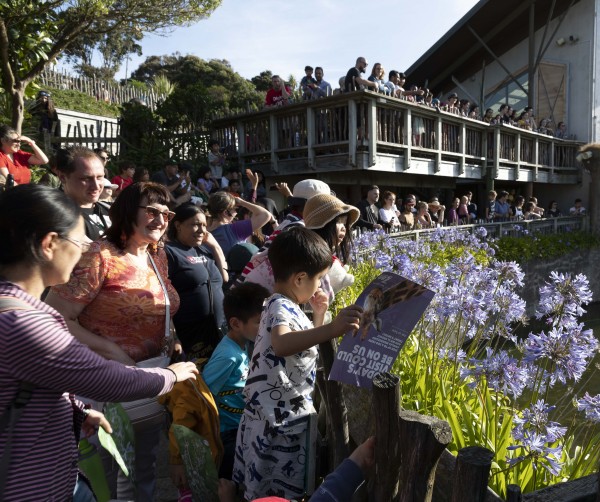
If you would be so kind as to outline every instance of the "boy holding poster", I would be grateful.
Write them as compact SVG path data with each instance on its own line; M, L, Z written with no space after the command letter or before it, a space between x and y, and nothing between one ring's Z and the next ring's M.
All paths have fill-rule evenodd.
M362 309L355 305L343 309L330 324L322 325L328 305L327 296L319 288L321 278L327 273L332 264L331 252L324 240L312 231L302 227L295 227L277 236L269 248L268 255L275 281L274 294L266 300L244 391L246 405L238 430L233 480L242 486L246 500L269 496L298 499L304 496L306 483L307 431L309 416L313 411L312 402L316 371L317 345L359 327ZM313 324L299 307L308 302L312 305L313 311Z

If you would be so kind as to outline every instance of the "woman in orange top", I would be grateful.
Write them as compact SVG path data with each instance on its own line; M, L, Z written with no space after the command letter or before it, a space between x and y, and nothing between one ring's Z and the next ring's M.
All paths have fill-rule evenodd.
M173 337L167 338L166 309L168 304L171 320L179 306L179 297L168 278L166 256L163 249L158 246L174 213L168 210L169 194L164 186L154 183L146 182L131 185L123 190L110 209L112 224L105 237L91 244L90 249L82 255L67 284L53 287L46 301L64 316L73 335L103 357L129 365L172 353L174 346L177 351L182 350ZM113 498L141 501L154 500L155 482L155 460L162 426L134 423L137 491L121 477L118 481L117 494Z
M8 174L12 174L16 185L29 183L31 179L30 165L39 165L48 163L48 158L32 139L18 134L16 130L6 125L0 126L0 173L6 177ZM28 144L33 150L33 154L20 150L20 146L23 142Z

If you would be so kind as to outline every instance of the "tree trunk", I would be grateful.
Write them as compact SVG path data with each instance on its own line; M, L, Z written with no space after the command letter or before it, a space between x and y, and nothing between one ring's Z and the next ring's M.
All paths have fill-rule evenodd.
M21 85L18 84L13 87L11 95L12 113L11 120L13 128L20 134L24 117L24 96L25 88Z

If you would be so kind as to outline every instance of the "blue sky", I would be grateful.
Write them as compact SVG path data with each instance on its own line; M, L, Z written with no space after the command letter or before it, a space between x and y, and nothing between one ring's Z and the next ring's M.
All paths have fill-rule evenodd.
M226 59L242 77L250 78L267 69L286 78L291 74L301 79L305 65L324 67L325 79L334 84L355 62L357 56L365 56L370 64L381 62L387 71L394 69L404 71L476 4L478 0L375 0L308 0L297 2L278 0L223 0L221 5L209 18L189 27L176 29L166 36L147 36L143 41L143 57L132 57L128 64L129 74L149 55L164 55L176 52L196 55L204 59ZM118 77L125 77L124 64Z

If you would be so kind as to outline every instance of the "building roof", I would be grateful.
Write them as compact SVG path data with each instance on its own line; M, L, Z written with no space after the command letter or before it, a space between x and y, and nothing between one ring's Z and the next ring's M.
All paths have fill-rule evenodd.
M544 27L550 19L554 19L567 11L571 5L581 0L481 0L406 71L408 82L425 86L437 93L448 91L456 86L452 81L452 75L460 81L464 81L481 69L484 61L487 66L495 59L478 41L472 30L482 39L496 55L500 56L524 40L528 38L530 5L534 2L534 27L536 31ZM549 26L546 37L547 44L553 31ZM536 46L536 55L540 47Z

